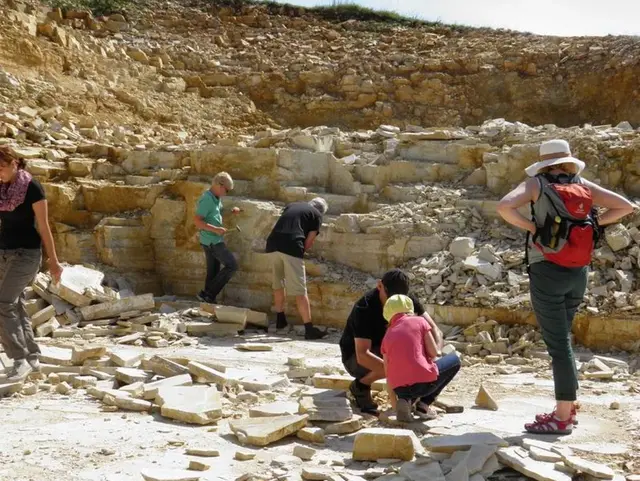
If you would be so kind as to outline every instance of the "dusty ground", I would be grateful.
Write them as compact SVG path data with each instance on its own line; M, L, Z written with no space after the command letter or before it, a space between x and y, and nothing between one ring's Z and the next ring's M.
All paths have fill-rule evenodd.
M4 431L0 441L0 479L46 481L69 480L116 481L141 480L140 470L149 467L166 467L187 468L189 457L184 454L186 446L197 444L219 449L220 458L198 458L213 467L203 474L202 480L230 480L247 473L267 469L274 456L291 453L293 444L300 441L293 437L259 451L254 461L235 461L233 457L239 446L224 420L215 427L193 427L171 422L159 416L126 412L105 413L100 410L101 404L78 390L67 396L46 392L27 397L17 396L0 400L0 417ZM433 434L487 431L514 438L522 435L522 424L551 406L552 384L548 368L536 374L495 375L495 367L480 365L464 368L446 394L465 405L465 413L444 415L428 424ZM587 456L609 462L614 467L620 467L640 452L637 428L640 421L640 397L629 392L629 386L622 383L601 383L586 381L582 383L582 408L579 428L561 441L593 453ZM232 347L239 339L204 339L199 347L174 350L148 349L149 354L170 354L205 360L218 360L230 367L253 366L254 371L284 372L288 355L303 353L311 363L334 367L336 372L341 368L335 333L327 342L314 342L270 338L275 348L270 352L240 352ZM330 465L347 465L346 469L363 472L367 468L361 463L350 464L352 436L328 436L326 446L318 448L317 456ZM473 409L473 401L481 380L490 389L501 408L496 412ZM299 385L293 384L292 388L275 394L278 399L287 399ZM234 409L238 414L249 409L247 404L236 404ZM620 401L621 410L609 410L611 401ZM376 424L377 420L370 418L367 423Z

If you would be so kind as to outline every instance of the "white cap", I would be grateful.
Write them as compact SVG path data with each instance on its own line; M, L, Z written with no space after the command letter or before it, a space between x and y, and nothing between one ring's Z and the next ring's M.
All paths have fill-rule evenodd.
M577 174L579 174L585 169L585 163L577 158L572 157L570 147L568 141L557 139L544 142L540 145L539 152L540 160L525 169L526 174L532 178L536 175L544 168L565 163L572 163L577 166Z

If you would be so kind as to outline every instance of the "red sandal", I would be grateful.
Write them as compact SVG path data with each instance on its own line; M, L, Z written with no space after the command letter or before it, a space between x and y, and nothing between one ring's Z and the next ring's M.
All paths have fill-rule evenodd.
M567 421L562 421L556 418L554 414L549 415L542 415L545 416L550 416L543 421L537 421L533 423L525 424L525 430L530 433L535 434L546 434L567 435L572 433L573 423L571 416Z
M550 413L540 414L536 415L535 420L538 423L547 423L555 419L556 410L555 409ZM578 425L579 421L577 419L577 411L575 405L572 408L569 420L571 421L574 427Z

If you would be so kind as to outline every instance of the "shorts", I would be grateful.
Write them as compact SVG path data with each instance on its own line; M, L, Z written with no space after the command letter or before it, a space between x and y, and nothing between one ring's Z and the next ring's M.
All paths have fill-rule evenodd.
M369 374L370 370L359 364L358 364L356 355L355 353L347 359L343 359L343 364L347 373L356 379L356 380L360 380L368 374ZM382 357L381 353L377 350L373 349L372 353L379 357Z
M307 295L306 282L306 276L304 259L295 257L279 252L273 252L268 255L270 255L272 262L272 286L274 290L285 288L288 295L299 296Z

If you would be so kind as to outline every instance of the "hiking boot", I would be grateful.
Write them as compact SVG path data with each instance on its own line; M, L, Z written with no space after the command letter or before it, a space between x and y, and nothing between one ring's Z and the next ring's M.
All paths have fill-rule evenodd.
M321 330L314 326L312 326L306 327L305 325L305 340L318 340L323 338L327 336L327 332Z
M199 301L211 304L215 304L217 303L216 299L209 297L211 296L204 291L200 291L196 296Z
M32 372L32 368L26 360L24 359L14 361L13 367L11 369L7 374L7 381L12 382L21 382Z
M378 415L378 405L373 400L371 394L371 387L360 383L356 380L354 380L349 387L349 391L353 397L356 405L361 412L369 414Z
M413 422L412 405L410 401L406 399L398 399L396 406L396 415L397 421L407 423Z
M33 372L40 372L41 368L40 362L39 362L38 358L34 358L32 359L28 359L27 361Z

